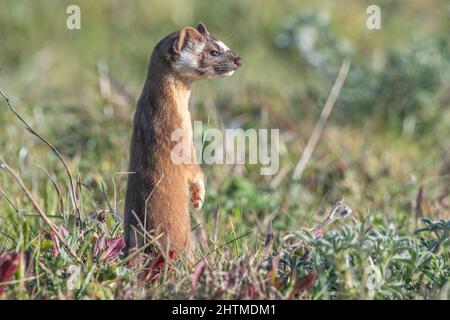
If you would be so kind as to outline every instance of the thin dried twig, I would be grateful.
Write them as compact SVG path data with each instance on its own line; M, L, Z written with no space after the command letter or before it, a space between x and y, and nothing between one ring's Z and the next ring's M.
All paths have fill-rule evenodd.
M220 208L221 207L217 206L216 210L214 226L214 237L213 235L214 245L216 245L217 244L219 231L220 223Z
M341 66L340 70L332 89L323 108L320 116L314 127L313 131L308 141L303 153L296 166L292 178L294 180L300 180L306 166L309 161L324 128L333 108L336 101L339 95L347 76L350 65L350 60L345 60Z
M57 193L59 204L60 210L64 211L64 204L61 191L56 181L49 172L39 165L36 166L47 175L51 181Z
M195 222L198 226L198 235L200 246L201 248L205 248L207 244L208 240L208 235L205 229L204 224L199 214L196 214L192 215Z
M71 172L65 160L54 146L33 129L23 118L16 110L11 104L9 99L0 87L0 95L3 97L11 111L19 120L31 134L35 136L48 146L52 151L58 158L63 165L67 174L69 182L71 199L77 212L78 219L81 220L81 213L79 205L76 191L73 177Z
M424 193L424 186L422 185L420 185L416 198L415 217L415 224L417 227L417 223L423 215L423 211Z
M269 220L267 231L265 238L264 249L264 257L268 257L269 255L270 246L274 237L273 232L272 220Z
M80 263L84 263L77 255L65 240L63 236L60 233L58 229L45 213L26 186L18 174L6 163L2 157L0 157L0 167L6 170L14 179L25 194L28 197L36 211L38 212L40 216L44 221L50 228L55 235L66 248L70 255L71 255Z
M330 224L340 219L345 218L349 216L353 213L352 209L341 200L341 201L338 202L333 206L331 211L325 220L323 221L315 227L309 230L314 237L319 237L323 233L323 229Z

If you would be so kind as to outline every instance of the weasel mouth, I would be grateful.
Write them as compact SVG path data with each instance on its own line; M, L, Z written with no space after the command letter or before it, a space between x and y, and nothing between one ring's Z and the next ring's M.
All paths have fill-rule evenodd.
M238 67L223 68L219 67L218 68L214 68L214 69L217 74L224 75L230 75L234 73L234 71L238 69Z
M236 70L234 69L230 69L232 70L221 70L216 72L220 74L225 74L232 73Z
M234 72L236 69L223 73L224 76L231 76Z

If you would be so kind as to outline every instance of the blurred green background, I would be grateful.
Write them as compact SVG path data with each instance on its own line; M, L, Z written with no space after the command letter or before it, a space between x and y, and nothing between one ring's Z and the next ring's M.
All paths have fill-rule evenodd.
M85 188L84 209L87 214L105 206L105 197L99 190L104 185L117 212L121 212L124 198L125 176L117 173L127 170L129 140L135 103L142 89L150 53L158 40L183 26L204 22L211 33L226 43L244 59L243 67L230 78L196 83L191 100L192 117L218 127L279 128L281 135L281 172L276 177L262 177L255 166L236 167L220 166L205 167L208 177L208 194L203 218L209 223L217 205L224 208L240 232L264 227L268 217L274 217L277 230L294 230L305 226L307 219L315 209L328 205L343 196L354 208L360 218L372 209L380 223L395 222L409 228L414 222L415 199L420 185L424 185L426 192L425 215L448 218L448 176L450 172L450 43L450 6L448 1L376 1L381 8L382 30L368 30L366 25L368 1L102 1L0 0L0 86L27 120L62 152ZM0 154L14 166L49 210L56 210L58 205L48 178L36 165L42 166L57 178L62 178L62 168L45 146L29 135L11 114L3 101L0 105ZM301 181L293 183L291 175L334 81L340 65L345 57L351 58L352 63L348 77L328 124ZM18 207L27 207L26 200L6 175L1 173L0 185ZM68 30L66 9L72 3L81 7L81 30ZM0 205L4 214L13 210L4 200Z

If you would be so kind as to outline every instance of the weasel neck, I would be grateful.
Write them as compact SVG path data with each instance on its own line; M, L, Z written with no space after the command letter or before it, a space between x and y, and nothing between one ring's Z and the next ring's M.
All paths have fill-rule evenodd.
M162 80L164 84L163 85L166 89L166 98L171 100L172 104L175 108L178 113L181 114L188 112L188 108L189 100L191 92L191 88L190 84L187 84L171 76L167 76Z
M175 77L171 71L160 63L152 63L150 66L146 86L150 94L156 101L156 105L158 105L162 108L171 109L181 114L188 112L188 106L191 90L191 83Z

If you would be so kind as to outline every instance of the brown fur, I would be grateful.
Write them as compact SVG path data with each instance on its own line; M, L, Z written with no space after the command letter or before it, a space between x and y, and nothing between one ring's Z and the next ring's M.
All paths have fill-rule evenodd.
M175 73L173 66L180 53L191 41L203 41L205 36L210 36L203 24L196 29L187 27L166 37L157 44L151 56L146 82L137 104L131 141L129 171L125 208L125 238L129 249L141 247L153 237L163 234L158 243L162 250L170 250L177 254L186 249L187 255L192 255L191 226L189 211L189 189L195 207L200 207L203 201L204 191L203 172L198 164L174 164L171 159L171 152L178 142L171 140L172 132L181 127L189 141L192 157L196 157L192 137L191 118L188 105L192 81L200 79L201 75L196 76Z

